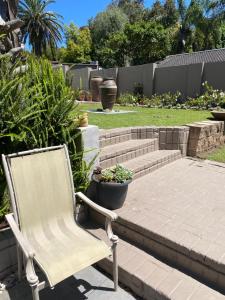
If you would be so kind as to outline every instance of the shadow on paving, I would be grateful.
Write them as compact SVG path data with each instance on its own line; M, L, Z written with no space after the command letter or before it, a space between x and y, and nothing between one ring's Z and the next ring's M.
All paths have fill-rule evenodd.
M107 277L92 267L90 267L82 271L58 284L54 289L46 288L40 292L40 300L81 300L87 299L92 300L102 299L113 300L132 300L137 299L122 289L120 287L116 293L113 288L113 282ZM26 280L21 281L23 282L13 282L12 287L8 288L2 295L0 293L0 300L31 300L32 298L31 290Z

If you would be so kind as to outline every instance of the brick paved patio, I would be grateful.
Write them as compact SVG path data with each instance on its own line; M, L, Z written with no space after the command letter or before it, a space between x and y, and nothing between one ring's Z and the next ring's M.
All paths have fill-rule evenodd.
M163 168L156 171L152 174L146 176L135 181L130 185L126 202L123 208L118 211L119 216L123 219L139 225L175 242L195 251L203 254L214 260L218 260L225 263L225 196L225 165L217 163L196 161L191 159L186 158L178 160Z
M220 299L225 299L225 199L224 195L225 177L225 165L214 162L196 160L189 158L182 158L163 167L132 182L129 187L127 198L123 207L117 211L119 218L113 229L120 237L119 255L120 279L144 299L193 299L197 300ZM109 261L104 261L99 265L110 273L111 267ZM155 266L160 274L158 282L151 278L151 273L154 272ZM102 237L100 229L93 229L92 232ZM103 222L98 215L92 214L93 219ZM183 284L188 287L185 293L181 288ZM161 276L166 270L165 279ZM177 282L177 275L182 283ZM146 272L150 279L146 280ZM193 286L198 287L194 292Z

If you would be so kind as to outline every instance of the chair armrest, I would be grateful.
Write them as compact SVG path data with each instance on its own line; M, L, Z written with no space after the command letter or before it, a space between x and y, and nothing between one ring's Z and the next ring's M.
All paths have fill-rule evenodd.
M5 216L8 223L15 237L23 252L27 259L31 258L32 259L35 255L34 251L22 234L18 227L17 223L15 221L12 213L10 214L8 214Z
M83 194L84 193L79 192L74 194L79 197L82 200L88 205L92 208L106 217L112 221L115 221L118 217L118 215L114 212L111 211L107 209L102 207L99 205L95 203Z

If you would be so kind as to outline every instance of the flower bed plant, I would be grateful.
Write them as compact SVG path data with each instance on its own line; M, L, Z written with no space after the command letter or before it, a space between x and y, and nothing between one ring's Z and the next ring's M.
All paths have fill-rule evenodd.
M203 86L205 90L204 94L196 98L189 98L186 103L187 107L189 107L199 109L208 109L221 108L225 108L225 94L222 90L214 89L206 82L205 83L204 81Z
M117 103L121 105L130 105L134 106L143 105L146 107L155 108L166 108L189 109L204 109L204 110L217 108L220 109L220 108L225 109L225 94L222 90L214 89L207 82L203 83L204 93L200 96L193 98L189 98L185 101L181 99L181 92L171 93L164 93L160 95L155 94L150 98L143 96L140 101L140 97L127 93L123 94L118 98Z

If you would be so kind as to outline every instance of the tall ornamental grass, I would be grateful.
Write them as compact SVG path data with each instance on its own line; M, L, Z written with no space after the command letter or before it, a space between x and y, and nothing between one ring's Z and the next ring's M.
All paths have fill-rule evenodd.
M19 151L62 144L67 144L69 151L73 171L75 186L79 189L84 189L87 185L88 177L87 173L88 169L83 160L83 153L76 152L77 125L75 121L78 111L77 106L74 101L73 91L67 85L62 70L53 70L52 66L49 61L42 59L37 59L33 57L29 57L27 61L27 71L22 67L19 61L13 64L8 60L4 58L0 58L0 153L8 154ZM0 166L0 222L9 209L9 205L6 193L6 184L1 161Z

